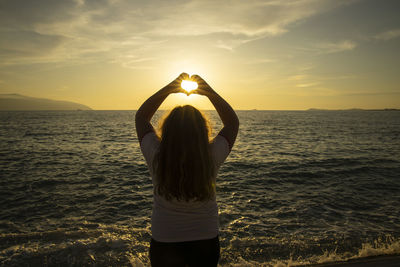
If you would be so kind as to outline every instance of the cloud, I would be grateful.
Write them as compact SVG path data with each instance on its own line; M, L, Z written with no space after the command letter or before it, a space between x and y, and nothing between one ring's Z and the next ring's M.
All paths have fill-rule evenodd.
M378 40L386 41L400 37L400 29L392 29L394 30L390 30L383 32L382 32L376 35L375 36L374 38Z
M268 58L260 58L256 59L246 62L246 64L251 65L265 64L272 63L277 61L276 59Z
M23 55L31 55L44 54L54 49L63 41L64 37L59 35L52 35L40 34L36 32L30 31L10 31L6 32L2 32L0 42L0 51L8 50L9 51L14 51Z
M141 65L143 60L153 59L160 48L173 50L181 47L183 39L197 38L197 42L203 44L203 49L223 48L232 51L243 44L263 38L281 35L289 31L291 26L313 16L352 2L333 0L290 0L286 1L268 0L255 0L251 1L233 0L228 3L222 0L173 0L169 1L159 0L138 1L118 0L65 0L61 1L45 0L26 1L20 0L0 1L0 40L5 40L0 45L2 56L2 64L18 64L48 62L72 62L83 64L97 59L119 62L125 66ZM328 51L337 51L349 49L351 44L343 43L336 47L332 46L324 47Z
M225 49L230 51L234 51L235 48L239 46L248 42L254 41L255 40L259 38L250 38L234 36L226 36L226 34L222 34L225 35L225 38L217 39L215 46L215 47Z
M320 84L316 82L313 82L309 83L302 83L296 84L296 87L303 88L309 87L313 87L318 85Z
M288 80L293 82L294 86L298 88L305 88L314 87L320 85L320 82L317 81L315 77L311 76L311 75L306 73L302 73L303 71L299 69L299 74L298 74L288 77Z
M42 34L32 31L2 31L0 39L0 66L9 65L32 63L54 62L53 54L62 44L65 40L65 37L60 35L54 35Z
M325 42L316 44L314 48L315 48L318 53L323 54L327 54L340 52L352 50L356 48L357 47L357 43L353 41L349 40L342 40L344 41L332 42Z
M59 87L54 90L61 92L67 91L71 88L70 87L66 85L63 85Z
M67 21L73 19L74 15L73 12L75 9L76 3L73 1L64 1L42 0L35 1L15 0L4 0L0 2L0 29L4 29L11 30L11 29L30 30L36 25L41 24L46 24L63 21Z
M204 35L216 33L229 33L233 35L242 35L248 38L274 36L288 32L290 25L305 19L313 15L318 14L348 3L350 1L334 1L298 0L294 1L258 0L249 1L233 0L228 3L222 0L195 0L193 1L183 1L176 5L163 6L157 10L151 22L152 27L150 30L153 34L173 36L174 35L183 35L187 36L198 35ZM144 8L143 13L148 14Z

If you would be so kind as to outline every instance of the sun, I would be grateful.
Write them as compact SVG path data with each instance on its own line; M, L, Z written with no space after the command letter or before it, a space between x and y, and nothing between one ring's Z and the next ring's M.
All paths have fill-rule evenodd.
M197 89L198 85L196 82L185 80L184 79L181 83L181 87L188 92L192 92L190 91Z

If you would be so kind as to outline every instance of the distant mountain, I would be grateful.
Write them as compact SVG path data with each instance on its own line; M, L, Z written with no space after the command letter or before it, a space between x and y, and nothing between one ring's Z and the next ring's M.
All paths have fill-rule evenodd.
M11 111L12 110L91 110L91 108L85 105L77 103L66 101L53 100L49 99L39 98L30 97L17 94L0 94L0 110L7 110Z

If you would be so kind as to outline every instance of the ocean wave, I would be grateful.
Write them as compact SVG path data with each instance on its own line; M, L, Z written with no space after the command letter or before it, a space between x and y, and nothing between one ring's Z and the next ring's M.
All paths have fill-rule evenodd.
M298 249L287 249L288 253L285 255L273 256L266 260L263 257L271 254L262 247L258 246L257 249L257 240L253 240L255 248L251 246L252 253L257 253L263 256L256 257L246 257L249 249L244 246L242 252L230 258L224 259L221 266L226 266L243 267L247 266L262 267L276 267L299 266L305 266L319 264L335 264L352 260L359 260L379 256L400 255L400 239L387 236L384 238L379 238L371 242L366 242L361 244L360 248L352 251L340 251L337 247L329 250L327 249L321 251L322 253L298 255ZM320 250L320 245L313 243L307 244L300 242L301 246L305 246L299 250L305 251L310 249L315 250ZM272 251L281 251L280 245L268 244ZM236 237L230 243L241 242ZM292 246L284 241L283 241L287 247Z
M125 266L133 264L147 264L149 261L147 256L149 235L147 230L131 228L130 229L120 226L110 226L98 224L92 225L84 223L85 229L76 230L70 231L66 229L61 229L53 231L16 234L4 234L0 235L1 248L0 255L0 265L5 266L19 266L27 264L31 266L81 266L94 264L98 266Z
M44 266L78 266L95 264L97 266L147 266L149 262L148 253L150 234L148 230L132 228L125 226L113 226L101 224L83 223L79 224L85 228L75 230L59 229L54 231L13 234L0 234L0 264L6 266L19 266L23 265ZM388 236L368 242L361 243L360 248L347 251L334 246L336 240L330 240L331 248L324 248L324 244L311 240L254 238L231 236L222 240L221 266L300 266L314 264L338 263L350 260L367 258L372 256L393 255L400 255L400 239Z

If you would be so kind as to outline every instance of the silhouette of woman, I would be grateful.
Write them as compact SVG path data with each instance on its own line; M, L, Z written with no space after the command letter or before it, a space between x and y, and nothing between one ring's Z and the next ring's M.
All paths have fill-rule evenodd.
M215 186L217 171L228 155L235 141L238 132L239 122L238 118L231 106L208 85L200 76L194 75L189 78L188 74L182 73L179 77L147 99L138 110L135 117L136 129L142 152L148 166L152 179L154 191L154 198L151 229L152 233L150 244L150 259L152 266L217 266L220 253L218 230L218 212ZM168 95L173 93L197 94L208 97L218 113L223 123L223 127L215 138L210 140L210 129L207 121L200 111L189 105L175 107L163 121L161 125L161 133L158 137L150 121L156 111ZM181 88L181 82L190 79L198 83L197 89L189 93Z

